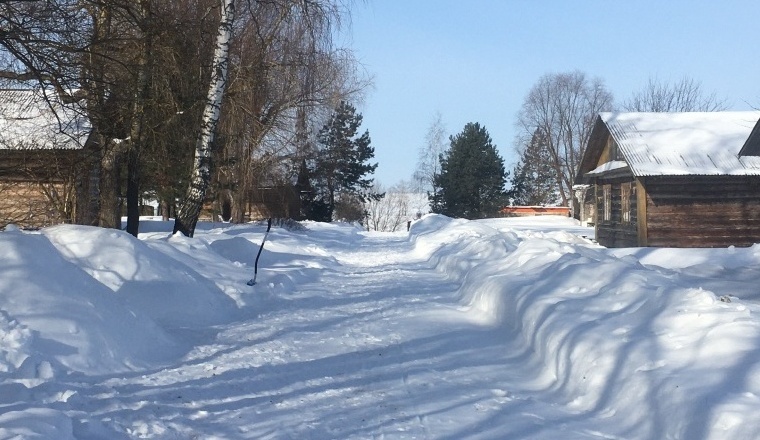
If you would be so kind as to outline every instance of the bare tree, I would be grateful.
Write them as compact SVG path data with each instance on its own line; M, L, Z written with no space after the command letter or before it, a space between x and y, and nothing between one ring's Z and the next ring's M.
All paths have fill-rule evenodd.
M404 194L396 192L385 192L381 198L377 200L370 200L365 203L365 211L367 214L367 222L366 226L367 230L390 232L398 230L405 221L408 202ZM382 185L373 187L373 191L382 191Z
M208 11L215 11L218 0L184 1L156 2L151 19L154 41L151 47L150 91L144 111L143 139L140 151L140 193L158 201L160 213L166 220L176 212L175 203L183 196L192 164L199 123L204 106L210 73L208 65L213 53L213 40L219 19ZM191 69L186 66L198 66Z
M646 85L622 104L623 110L634 112L664 112L721 111L727 109L726 100L717 98L715 92L707 94L703 91L701 83L685 75L677 82L662 81L655 77L650 77Z
M213 51L213 22L219 0L53 0L0 2L0 79L11 81L35 81L46 89L54 88L62 98L81 103L93 126L91 141L84 146L76 194L76 222L119 228L125 169L130 232L137 233L138 204L147 179L149 192L159 199L167 215L178 196L176 187L189 185L186 195L205 196L210 185L205 176L212 176L210 153L225 152L214 161L226 167L238 200L239 220L243 220L244 202L260 181L285 182L294 175L292 164L308 161L308 150L310 126L318 126L339 101L350 96L355 102L366 83L356 69L357 63L350 51L332 47L333 28L345 10L341 0L301 0L237 1L244 13L229 25L235 29L235 38L228 41L234 54L229 61L230 85L227 91L214 92L208 103L225 96L227 111L209 103L204 124L200 124L209 74L221 71L208 63ZM178 228L191 235L203 201L185 197ZM189 183L183 170L190 167L196 149L194 183ZM208 121L221 117L217 136Z
M14 1L0 2L0 21L2 28L0 35L0 77L16 81L34 81L45 86L55 87L63 96L79 84L78 56L88 43L87 35L92 27L89 18L77 1L73 0L43 1Z
M58 115L59 104L64 104L70 109L77 108L80 113L85 111L79 104L80 95L72 96L70 91L79 87L79 77L80 55L90 43L86 36L92 27L87 15L76 1L22 2L0 2L0 21L2 28L0 35L0 76L6 86L21 88L40 88L43 92L36 96L46 100L51 113ZM29 148L28 156L41 156L37 160L43 160L46 155ZM71 217L61 217L71 222ZM66 215L73 215L72 208ZM49 191L45 194L54 195L54 192ZM61 124L66 123L57 116ZM50 202L56 203L53 197Z
M46 2L7 2L0 4L0 14L12 32L0 36L0 56L5 62L2 76L19 80L34 80L45 90L53 87L61 100L82 102L81 111L86 113L92 126L91 138L84 146L77 188L76 222L110 227L120 227L120 213L122 206L122 168L127 157L127 202L129 214L128 230L136 235L140 187L141 153L155 127L147 127L145 114L148 108L155 105L152 97L157 90L152 79L155 67L153 54L157 46L166 46L166 41L156 45L159 35L164 40L171 40L177 28L165 25L173 21L164 19L175 14L158 15L166 10L167 3L150 0L59 0ZM163 124L163 120L151 120L151 124ZM167 64L179 57L166 57ZM200 3L194 2L197 9L205 9ZM183 43L188 46L187 41L198 41L202 39L186 39ZM184 70L195 72L203 69L188 69Z
M407 222L429 212L427 197L413 190L412 184L402 181L386 191L381 184L377 183L370 189L377 194L384 193L382 198L367 200L364 205L367 216L367 230L390 232L402 230L406 227Z
M300 171L303 176L314 165L316 128L324 124L337 104L343 99L360 97L368 83L356 69L357 63L350 51L333 47L333 30L339 27L344 13L341 2L329 0L303 2L299 0L280 0L273 2L258 2L250 6L249 15L256 18L245 19L233 48L235 60L231 67L231 80L227 110L223 112L221 130L224 137L216 180L221 205L230 205L231 221L245 222L249 202L260 188L270 190L294 184Z
M613 96L606 88L602 80L598 78L589 79L584 72L575 71L570 73L548 74L539 79L526 97L519 115L517 124L519 128L518 143L522 145L529 145L531 138L537 129L544 135L544 144L548 150L561 201L564 206L569 206L572 201L572 188L577 168L592 130L594 121L598 113L612 108Z
M425 137L425 142L420 148L418 152L418 158L416 168L413 174L413 180L418 186L418 192L424 192L435 193L437 189L435 185L435 176L440 173L440 162L439 157L446 149L448 145L445 125L442 120L441 113L436 113L433 121L429 127Z

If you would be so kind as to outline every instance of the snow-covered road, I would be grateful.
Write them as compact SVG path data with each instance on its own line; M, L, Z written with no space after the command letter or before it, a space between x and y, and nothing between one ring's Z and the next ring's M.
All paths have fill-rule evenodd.
M211 228L190 239L145 232L139 241L119 232L72 226L51 228L38 233L0 232L0 397L0 438L81 439L373 439L557 439L751 439L760 437L760 424L754 416L760 408L760 327L753 295L760 249L676 250L605 250L580 237L589 231L559 219L469 222L432 215L415 224L410 234L365 233L348 226L309 224L304 231L273 230L262 257L257 286L245 286L264 230L259 225Z

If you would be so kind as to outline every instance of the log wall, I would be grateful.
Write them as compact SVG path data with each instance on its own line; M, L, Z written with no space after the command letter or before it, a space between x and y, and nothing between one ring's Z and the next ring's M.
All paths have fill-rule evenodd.
M739 177L727 176L672 177L648 178L643 182L647 190L646 207L647 245L659 247L706 247L749 246L755 243L760 243L760 177L745 176Z
M39 184L30 182L0 182L0 230L10 223L25 228L37 228L65 222L65 218L54 205ZM51 184L47 189L63 192L63 184Z
M24 228L38 228L68 221L73 212L72 180L75 168L83 159L82 150L18 150L0 149L0 228L4 228L7 224L12 223Z

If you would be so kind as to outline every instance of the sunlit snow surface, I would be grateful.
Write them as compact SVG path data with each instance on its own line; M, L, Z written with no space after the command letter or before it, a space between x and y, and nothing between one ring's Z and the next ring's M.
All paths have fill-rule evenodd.
M0 231L0 439L404 439L760 439L760 288L760 248L698 249L604 249L592 243L593 230L556 217L468 221L430 215L412 225L410 233L368 233L347 225L306 223L303 232L273 228L261 257L256 286L246 284L253 276L253 263L265 230L264 225L201 224L194 239L168 235L171 223L143 222L139 241L123 232L79 226L59 226L36 232Z

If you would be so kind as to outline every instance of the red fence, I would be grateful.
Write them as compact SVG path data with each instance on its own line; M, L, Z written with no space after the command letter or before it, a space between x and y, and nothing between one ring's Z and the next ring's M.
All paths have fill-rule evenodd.
M550 215L563 216L567 217L570 216L570 211L569 207L555 206L550 207L542 206L509 206L501 209L501 214L506 217L523 216L533 216Z

